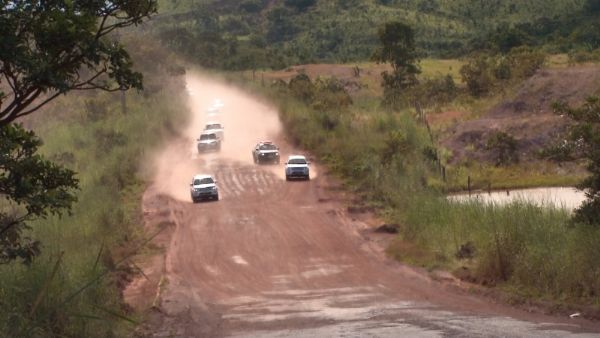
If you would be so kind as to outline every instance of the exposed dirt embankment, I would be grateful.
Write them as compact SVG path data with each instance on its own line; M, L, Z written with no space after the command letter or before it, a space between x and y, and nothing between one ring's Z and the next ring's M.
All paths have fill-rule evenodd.
M495 106L480 118L458 123L446 131L442 143L447 148L453 151L453 160L469 159L490 161L490 153L485 151L485 145L491 134L499 131L506 132L517 140L519 156L523 159L534 158L540 150L550 145L563 135L569 123L564 117L554 114L552 108L552 104L557 101L563 101L573 105L581 104L586 97L600 93L600 67L594 66L582 66L562 69L544 69L539 71L532 77L523 83L521 87L513 97Z

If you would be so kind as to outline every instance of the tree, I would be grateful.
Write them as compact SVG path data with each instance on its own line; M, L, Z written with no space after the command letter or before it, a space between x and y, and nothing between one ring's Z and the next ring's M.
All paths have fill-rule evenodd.
M142 89L142 75L132 70L131 59L123 46L109 39L108 35L118 29L138 24L156 10L156 0L116 1L53 0L37 1L20 1L0 0L0 88L10 88L8 93L0 92L0 126L5 126L23 116L31 114L60 95L72 90L82 90L99 89L110 91L125 90L131 88Z
M52 215L60 215L69 211L75 199L74 191L78 185L75 173L46 160L36 152L43 142L31 131L26 130L15 120L35 112L59 96L73 90L89 90L98 89L108 91L126 90L130 88L142 89L142 75L132 69L132 62L124 47L109 38L110 34L119 29L137 24L156 11L156 0L116 1L55 0L33 1L20 1L0 0L0 176L0 263L7 263L20 258L27 264L40 252L40 243L25 235L32 221Z
M300 29L295 23L293 10L287 8L282 6L278 7L275 7L269 11L267 15L268 21L268 27L266 37L269 42L274 43L284 42L292 39Z
M379 39L382 45L374 53L372 58L379 63L390 63L393 69L391 73L385 70L382 74L384 91L384 102L391 105L397 104L403 91L413 86L418 83L416 76L420 71L415 44L414 31L410 26L400 22L390 22L381 27L378 32Z
M590 174L582 183L580 187L586 191L587 200L575 211L574 218L576 221L588 224L600 225L600 97L589 97L584 104L577 108L573 108L564 103L556 103L554 106L556 113L565 115L572 119L575 123L570 128L567 141L572 145L568 148L576 152L578 156L588 160L587 168Z

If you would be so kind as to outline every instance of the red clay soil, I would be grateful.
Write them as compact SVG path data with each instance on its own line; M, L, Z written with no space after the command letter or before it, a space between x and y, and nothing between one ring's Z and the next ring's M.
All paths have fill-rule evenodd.
M466 159L490 161L490 154L485 151L485 144L491 134L498 131L506 132L515 138L518 142L519 155L523 159L534 158L539 151L562 137L569 123L564 117L554 114L552 108L552 104L557 101L563 101L573 105L581 104L587 96L600 94L600 67L594 66L582 66L578 67L555 69L542 69L524 83L513 98L509 99L494 107L482 117L474 120L462 121L449 128L443 137L442 144L453 152L453 161L458 161Z

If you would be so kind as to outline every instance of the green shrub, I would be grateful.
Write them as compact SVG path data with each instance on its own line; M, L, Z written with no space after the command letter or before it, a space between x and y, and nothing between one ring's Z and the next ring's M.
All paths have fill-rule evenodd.
M467 63L461 67L460 72L463 82L467 84L467 88L472 96L479 97L487 95L496 87L503 87L508 81L515 80L520 80L533 76L536 71L542 67L547 56L542 52L525 47L513 48L509 53L502 55L488 55L482 54L471 57Z
M440 106L452 102L458 95L459 91L451 75L449 74L444 76L440 76L430 79L424 79L415 87L413 96L417 98L420 103L424 106Z
M580 63L593 62L600 61L600 49L597 49L593 51L581 50L573 50L569 51L568 56L568 63L572 65Z
M472 96L479 97L483 96L489 93L493 89L495 75L493 71L492 60L488 57L484 55L480 55L469 60L467 64L463 65L460 70L462 81L466 84L469 91Z
M497 166L508 165L516 163L519 161L518 151L518 143L516 139L510 135L504 132L498 131L491 134L488 138L486 142L486 149L491 152L492 152L495 159L495 165Z

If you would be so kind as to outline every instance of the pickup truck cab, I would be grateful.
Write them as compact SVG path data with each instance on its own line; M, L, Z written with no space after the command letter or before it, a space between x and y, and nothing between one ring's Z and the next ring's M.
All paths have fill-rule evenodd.
M286 180L290 181L289 180L297 178L306 180L310 180L310 170L309 166L310 164L303 155L290 155L288 159L285 164L285 172Z
M197 147L198 153L213 151L220 151L221 147L221 137L216 133L212 131L203 131L197 141Z
M217 187L216 182L211 175L200 174L194 176L190 185L191 200L195 203L204 200L219 200L219 192Z
M224 140L224 128L221 123L217 122L207 122L205 126L204 131L207 132L211 132L215 133L219 136L221 140Z

